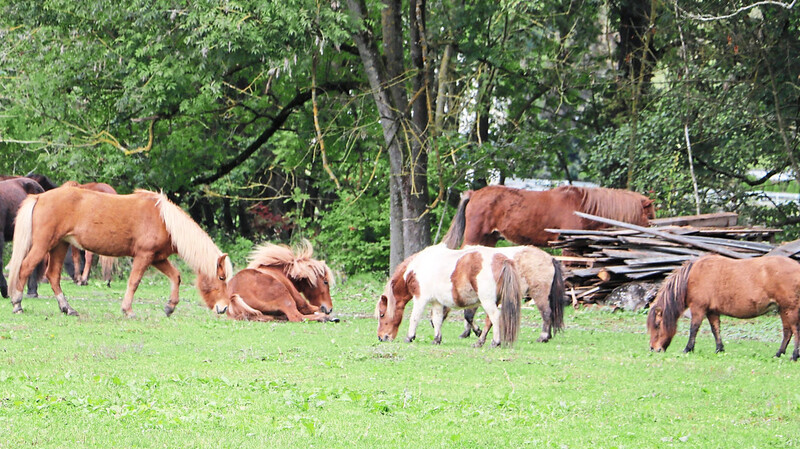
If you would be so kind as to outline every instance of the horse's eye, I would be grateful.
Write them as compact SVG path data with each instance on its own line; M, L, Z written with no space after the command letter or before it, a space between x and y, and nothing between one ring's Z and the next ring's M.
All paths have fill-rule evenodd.
M382 313L380 314L380 318L382 318L386 315L383 313Z
M225 277L224 276L220 276L219 279L219 280L224 281L225 281Z
M324 285L328 285L329 283L326 279L324 282Z

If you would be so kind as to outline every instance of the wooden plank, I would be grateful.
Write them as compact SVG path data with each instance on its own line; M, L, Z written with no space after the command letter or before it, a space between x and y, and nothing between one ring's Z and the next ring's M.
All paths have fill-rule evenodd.
M634 273L628 274L626 277L633 280L638 280L657 275L662 274L665 272L663 271L647 271L649 272Z
M783 244L773 249L765 254L769 256L776 255L790 257L800 252L800 239L789 242Z
M733 212L722 212L718 213L714 213L686 216L669 217L650 220L650 224L656 226L674 225L681 226L691 225L697 227L726 227L735 226L738 218L738 214Z
M685 255L676 255L672 256L656 257L637 259L628 259L624 260L624 264L631 266L641 266L657 264L662 264L684 262L693 258L693 256Z
M718 245L710 244L704 242L698 241L694 238L685 236L680 236L619 221L575 211L574 213L580 217L589 219L603 223L630 229L637 230L644 233L654 235L670 241L676 242L708 250L719 254L738 259L743 259L752 257L751 255L743 254Z
M670 256L670 254L660 251L649 250L633 249L626 250L616 249L601 249L601 252L606 255L618 259L640 259L654 257Z
M661 267L653 267L635 268L627 266L609 266L603 267L607 270L615 274L621 274L626 275L629 273L640 273L650 271L671 271L675 269L680 267L680 265L668 265Z

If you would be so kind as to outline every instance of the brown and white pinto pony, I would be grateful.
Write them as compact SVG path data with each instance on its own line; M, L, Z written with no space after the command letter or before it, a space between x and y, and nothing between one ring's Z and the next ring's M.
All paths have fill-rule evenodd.
M89 251L84 251L84 267L81 273L78 272L80 265L80 254L78 248L73 248L71 253L74 267L73 276L73 280L76 284L84 286L88 285L88 280L93 260L93 253ZM90 190L112 194L117 194L116 190L108 184L95 182L80 184L74 181L67 181L61 186L69 186L82 188ZM116 259L112 257L100 255L99 258L102 269L102 276L107 286L110 286L114 264Z
M653 201L645 196L628 190L563 186L546 191L531 191L501 186L488 186L475 191L467 191L463 193L455 216L443 241L450 248L457 248L466 245L494 246L502 238L519 245L546 246L559 235L545 229L598 229L607 225L576 216L573 212L578 211L639 225L646 226L655 215Z
M684 352L690 352L694 350L696 336L703 319L707 317L716 342L716 353L724 350L719 331L721 315L743 318L752 318L766 313L771 305L777 305L783 325L783 339L775 356L779 357L784 354L791 337L796 337L792 360L796 361L800 355L800 265L795 260L780 256L766 256L749 259L738 260L716 255L709 255L686 263L669 275L659 290L648 314L647 326L650 336L650 349L659 352L666 350L677 331L677 321L687 308L691 311L690 336Z
M432 321L434 329L434 344L440 344L442 339L441 329L445 308L467 308L479 303L484 309L489 319L494 326L492 347L516 342L520 322L520 313L522 293L519 276L512 259L500 253L491 254L475 249L451 250L440 244L427 248L411 256L401 263L386 285L377 305L379 316L379 340L384 341L392 340L396 336L405 306L410 300L414 300L406 341L411 342L415 339L417 326L428 303L432 303ZM486 328L482 333L476 346L483 345L490 329Z
M171 283L170 298L164 309L167 316L171 315L179 301L180 274L167 258L177 252L203 280L202 284L210 289L213 302L227 304L225 283L232 273L232 266L226 255L221 252L206 233L181 209L169 201L163 194L142 190L129 195L114 195L68 186L63 186L38 195L29 196L22 204L17 216L12 256L9 263L11 299L14 313L21 313L22 285L32 273L33 267L49 253L50 261L47 270L47 276L62 312L69 315L78 315L66 300L60 285L61 268L69 245L107 256L133 256L132 268L122 306L124 316L133 316L131 306L135 291L146 269L152 265L167 276Z

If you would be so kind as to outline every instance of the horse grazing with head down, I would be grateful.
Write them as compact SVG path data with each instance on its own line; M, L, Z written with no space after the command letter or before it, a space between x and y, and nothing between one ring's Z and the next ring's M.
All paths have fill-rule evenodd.
M0 182L0 260L2 262L5 242L13 239L17 212L21 204L29 194L38 194L44 191L40 184L31 179L24 177L16 177L10 176ZM43 270L43 264L37 265L35 275L28 279L28 296L38 296L38 282ZM0 293L4 298L8 298L8 286L5 277L0 269Z
M494 246L502 238L520 245L546 246L559 235L545 229L597 229L607 225L576 216L573 212L578 211L639 225L646 226L655 215L653 201L645 196L628 190L601 188L588 188L572 186L563 186L546 191L531 191L501 186L488 186L475 191L463 192L455 217L443 241L450 248L457 248L463 245L475 245Z
M77 248L73 248L71 252L74 270L73 273L73 280L76 284L84 286L88 285L88 280L93 260L93 253L89 251L85 251L83 270L79 274L80 260L80 253ZM73 181L67 181L61 186L69 186L82 188L99 192L102 192L116 195L117 191L107 183L93 182L82 184ZM110 286L115 258L101 255L99 258L102 269L103 280L105 281L107 286Z
M441 329L445 308L464 308L479 304L483 307L489 319L494 326L492 347L516 342L520 321L520 311L522 294L519 275L512 259L500 253L490 254L476 249L452 250L440 244L429 247L409 257L399 265L385 287L376 307L379 317L379 329L378 336L381 341L391 340L396 336L405 306L409 301L414 300L406 341L411 342L415 339L417 326L428 303L432 303L432 322L435 334L434 344L440 344L442 339ZM483 345L490 329L486 328L481 334L477 346Z
M71 315L78 315L67 301L60 286L60 273L69 244L103 255L118 257L130 255L133 259L132 268L122 306L124 316L133 316L131 305L136 290L145 270L152 265L167 276L171 282L170 298L164 309L167 316L171 315L179 301L180 274L167 258L176 252L196 271L203 287L214 303L227 303L226 284L232 273L232 266L226 255L221 252L205 232L181 209L169 201L163 194L142 190L129 195L114 195L68 186L64 186L28 198L22 203L17 216L12 256L9 263L11 299L14 313L21 313L22 285L31 274L35 265L49 253L50 261L47 270L47 276L62 312Z
M691 311L690 336L684 352L693 352L697 332L704 318L707 317L716 342L716 353L724 350L719 331L721 315L743 318L752 318L766 313L771 305L777 305L783 325L783 339L775 356L779 357L784 354L791 337L796 337L792 360L796 361L800 355L800 265L795 260L780 256L766 256L749 259L738 260L716 255L709 255L686 263L669 275L659 290L648 314L647 326L650 336L650 349L659 352L666 350L677 331L677 321L687 308Z

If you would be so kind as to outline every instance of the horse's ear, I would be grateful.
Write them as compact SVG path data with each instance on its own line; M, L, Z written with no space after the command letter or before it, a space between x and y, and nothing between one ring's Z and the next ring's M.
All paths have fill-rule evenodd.
M227 253L223 253L218 259L217 264L217 275L220 280L226 280L227 275L226 270L226 260L228 256Z
M655 319L655 324L658 325L660 324L663 318L663 309L660 307L655 307L653 310L654 315Z
M645 208L646 208L652 205L653 204L653 200L649 198L644 198L646 199L642 199L642 207Z

